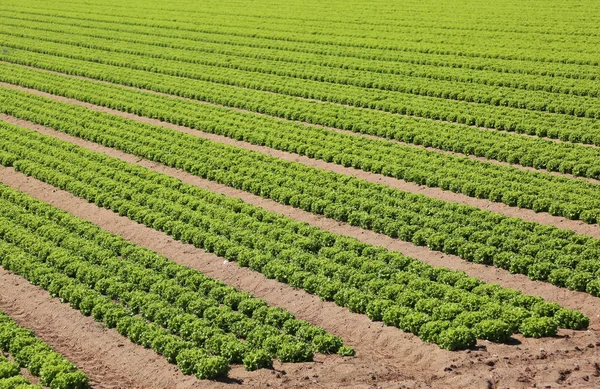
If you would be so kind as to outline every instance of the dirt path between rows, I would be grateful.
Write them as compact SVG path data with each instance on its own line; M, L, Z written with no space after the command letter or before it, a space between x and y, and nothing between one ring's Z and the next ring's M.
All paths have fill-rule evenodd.
M385 247L431 264L437 266L463 271L472 276L507 287L520 290L525 293L539 295L551 301L555 301L572 308L581 310L600 324L600 299L583 292L575 292L564 288L560 288L546 282L533 281L524 275L514 274L499 268L468 262L457 256L435 251L377 233L321 216L243 191L196 176L189 173L91 142L56 131L49 128L0 114L0 120L6 120L12 123L74 144L130 163L145 167L181 180L186 183L231 197L239 198L246 202L260 207L312 225L330 232L353 237L365 243Z
M48 344L73 362L90 377L93 388L104 388L108 389L125 388L154 389L165 388L201 388L197 380L191 377L187 377L177 371L173 365L169 365L164 358L159 357L152 351L132 343L113 330L106 329L90 317L86 317L50 295L42 289L29 283L22 278L0 267L0 308L14 319L19 325L31 329Z
M295 95L283 94L285 96L303 100L361 110L373 111L385 114L425 120L429 122L457 125L465 125L462 123L446 120L429 118L421 116L399 113L395 113L378 109L357 106L325 100L322 100ZM83 76L70 75L68 76L96 82L101 82L107 84L119 85L130 89L139 90L172 97L181 98L187 100L199 102L204 104L229 108L252 113L257 113L255 112L200 100L189 99L178 96L160 92L108 82ZM543 137L522 133L516 133L508 131L474 125L466 125L471 128L487 131L491 131L512 134L517 134L519 136L550 141L556 143L563 143L572 144L570 142L548 137ZM19 65L40 71L63 75L66 74L47 69L39 68L29 65ZM218 84L240 89L256 90L257 89L240 86L217 83ZM514 108L520 110L525 110L531 112L538 112L547 115L563 115L544 111L531 111L526 109ZM573 144L594 148L600 148L596 144L576 143ZM478 105L478 103L461 100L441 99L459 102L463 101L469 104ZM267 90L260 91L268 94L279 95L279 93ZM265 114L262 115L269 116L283 120L287 119ZM498 107L493 105L482 104L487 106ZM415 96L423 97L423 95L416 94ZM305 124L314 125L310 123L300 122ZM521 168L521 165L512 165ZM496 161L490 160L493 164ZM7 63L11 62L1 61ZM353 132L349 133L358 134Z
M586 177L578 177L572 174L563 173L538 169L531 167L518 164L513 164L483 157L456 152L444 150L428 146L418 145L401 141L363 133L301 121L287 119L272 115L210 102L201 100L192 99L146 89L111 83L106 81L98 80L86 77L70 75L72 77L94 82L110 85L117 85L127 89L140 91L162 96L184 100L205 105L222 108L231 109L237 111L271 118L285 122L292 122L312 127L325 129L342 134L380 141L394 143L399 145L432 151L437 153L459 157L465 157L475 161L490 163L496 165L515 168L521 170L549 174L560 177L583 180L595 184L600 184L600 180ZM11 88L25 91L42 96L57 99L66 99L73 103L85 103L75 99L71 99L30 88L21 87L16 85L0 82L0 85ZM57 72L43 69L39 69L31 66L24 66L29 68L63 76L64 74ZM469 127L480 129L478 130L492 131L496 130L472 126ZM583 145L586 147L597 147L593 145ZM527 137L537 138L532 135ZM200 129L195 132L202 132ZM318 99L313 101L320 102ZM557 143L564 143L559 141Z
M512 217L572 230L578 233L585 234L600 239L600 229L597 224L592 225L576 220L570 220L563 217L553 216L548 213L537 213L532 210L508 206L504 204L482 199L473 198L465 195L443 190L439 188L433 188L382 175L343 166L287 152L276 150L263 146L259 146L218 135L206 133L186 127L160 121L91 104L42 92L0 83L2 85L25 91L31 91L38 95L86 107L95 111L108 113L145 123L164 127L191 135L268 155L288 161L295 162L320 169L354 177L400 190L423 195L445 201L459 203L473 206ZM0 119L29 128L46 131L45 133L51 134L48 130L52 132L54 136L59 137L63 135L56 131L38 126L31 127L31 123L0 113Z
M600 323L596 316L591 329L587 331L561 331L557 338L527 339L517 336L513 345L480 342L476 349L457 352L448 352L394 328L371 322L366 316L352 313L329 302L323 302L317 297L265 277L189 245L174 240L165 234L146 227L30 177L26 177L10 168L0 168L0 181L100 226L131 241L157 251L175 262L189 266L241 289L247 290L270 303L287 309L300 318L321 326L343 338L345 342L355 347L358 353L357 358L349 358L318 356L315 363L292 365L275 364L278 371L270 372L247 373L236 367L230 376L250 387L262 387L267 381L272 387L293 388L307 386L315 387L390 388L438 387L443 388L514 388L558 386L558 382L574 387L588 388L600 384L600 371L594 364L600 360L600 335L597 331ZM583 295L564 290L564 295L556 297L572 306L580 305ZM600 300L591 297L581 307L588 313L599 312ZM491 273L490 269L481 268Z

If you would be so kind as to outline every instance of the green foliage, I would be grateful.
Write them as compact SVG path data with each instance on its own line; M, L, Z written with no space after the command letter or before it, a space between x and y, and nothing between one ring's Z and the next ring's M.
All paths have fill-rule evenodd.
M225 358L220 357L216 356L217 357L209 357L202 359L198 361L195 367L195 376L199 379L213 379L222 378L226 377L230 369L229 364Z
M32 376L39 377L42 384L53 389L86 389L90 388L88 377L62 356L54 351L31 331L18 326L13 320L2 312L0 312L0 351L8 351L17 363L9 362L0 355L0 379L6 387L16 387L20 384L28 384L27 380L20 376L21 372L19 366L26 368Z
M557 335L558 324L555 319L547 317L532 317L524 320L518 330L526 337L533 337L537 338L553 336Z
M306 343L300 342L285 342L279 346L277 351L276 356L281 362L301 362L312 361L313 355L310 347Z
M330 334L326 334L324 335L318 335L313 338L312 343L313 351L316 353L330 354L337 353L339 349L343 346L343 342L341 338Z
M6 361L0 361L0 379L10 378L11 377L20 375L20 369L18 365L14 363Z
M438 339L438 345L442 348L453 351L453 350L457 350L466 349L472 347L476 344L476 338L471 330L467 328L462 326L453 327L446 330L439 334Z
M89 388L90 386L88 377L81 371L74 372L66 373L61 373L57 374L55 378L50 385L50 389L78 389Z
M200 360L204 359L209 357L209 353L205 350L201 349L185 349L178 353L176 360L177 365L183 374L188 375L194 374L196 371L196 367Z
M436 320L427 322L421 326L418 332L419 337L423 340L427 342L438 343L440 342L440 336L443 332L449 328L451 323L449 321L439 320Z
M366 314L371 320L375 321L379 321L383 320L384 313L388 311L393 302L390 300L386 300L378 299L370 302L367 306L366 310ZM385 323L390 325L387 322Z
M337 209L330 216L341 220L354 213L346 203L335 203L333 198L324 199L322 193L306 190L310 186L320 186L324 192L343 192L352 198L357 197L366 204L359 208L369 210L368 219L378 221L369 227L395 234L399 231L410 231L405 234L400 234L401 239L415 241L419 244L424 244L430 241L437 249L452 254L458 254L467 260L489 264L493 263L517 273L527 274L536 279L556 279L550 277L555 265L552 261L535 262L533 256L544 246L559 245L556 249L560 250L569 245L568 241L563 243L549 238L547 234L535 231L531 237L531 243L512 238L506 239L505 245L493 239L509 232L516 236L522 233L530 233L528 226L517 223L515 219L501 218L490 224L475 215L478 210L467 207L461 207L461 212L456 212L452 205L417 196L408 196L403 193L394 196L383 191L383 187L367 185L369 191L359 192L340 177L330 179L325 188L325 181L315 178L320 175L311 169L305 170L300 166L293 166L301 174L281 173L281 191L266 189L257 177L251 176L254 181L251 185L233 174L228 167L231 160L239 158L258 158L254 153L239 153L228 148L202 140L202 144L195 144L198 140L181 133L173 134L157 128L153 128L154 132L162 134L160 141L148 133L148 127L143 127L144 135L140 135L140 130L135 123L120 120L111 127L119 127L119 132L135 134L136 139L152 138L155 142L164 142L164 148L177 143L181 149L177 154L177 160L170 156L163 156L159 144L156 149L146 146L135 150L156 161L194 170L192 173L201 175L209 169L221 169L218 174L212 172L209 178L237 187L249 186L249 190L258 194L272 194L277 201L282 190L298 206L312 212L316 201L329 203L330 209ZM216 242L225 256L228 251L240 264L251 265L254 270L263 270L269 275L283 282L289 282L303 287L329 301L342 286L337 281L329 282L319 282L324 279L318 275L314 277L293 271L282 263L270 261L268 256L247 256L247 251L213 237L206 236L197 243L212 252ZM130 145L118 142L119 136L107 135L107 130L114 119L110 116L90 113L83 109L65 106L55 102L46 102L38 97L28 97L33 105L48 104L48 111L53 112L59 108L66 111L60 122L48 117L44 124L56 126L62 131L72 131L78 136L115 147L130 152ZM540 195L537 191L545 186L532 184L522 190L504 189L505 193L494 200L525 207L532 207L534 202L527 200ZM176 235L176 239L192 235L185 226L185 222L174 221L164 224L171 218L163 216L149 223L153 227ZM467 180L456 178L450 180L456 185L466 187L457 187L456 191L479 197L488 192L491 199L493 191L484 189L503 180L496 179L492 184L459 183ZM444 224L434 222L446 212L453 212L455 221L475 229L477 233L464 233L464 229L446 229ZM577 209L583 208L592 203L592 199L584 204L564 206L556 205L555 196L547 195L547 199L552 203L554 210L572 218L577 216ZM73 121L78 117L87 116L98 125L75 132L71 127L62 125L62 121ZM222 156L221 160L208 161L201 167L196 156L199 148L219 150L213 154ZM112 207L118 213L137 209L135 205L118 200L101 197L101 201L115 202ZM568 283L572 289L585 290L588 283L593 281L587 276L579 274ZM318 252L319 246L304 238L297 239L297 246L303 250L314 253ZM365 312L365 304L359 296L353 296L350 309L355 312ZM420 181L421 174L408 174L392 173L398 169L390 168L389 174L400 175L398 178ZM414 211L407 205L417 201L421 207L437 211L433 214ZM252 171L259 171L271 164L278 164L275 160L261 162L257 161ZM531 180L514 176L507 181L512 186L518 184L523 185ZM286 144L279 139L284 131L272 132L278 140L268 144L272 146ZM233 130L222 128L210 128L221 134L231 135ZM461 172L467 168L467 163L458 163L454 171ZM10 113L28 118L27 110L23 109ZM406 209L401 218L395 218L395 208ZM572 193L581 193L576 187L565 191L564 198ZM411 224L416 217L423 219L422 226ZM552 182L552 188L567 184L562 181ZM495 226L504 220L508 221L501 226L504 231L497 230ZM240 113L240 120L252 120L252 118ZM295 151L306 148L299 145L293 147ZM374 165L370 163L361 163L358 167ZM258 141L252 136L248 136L247 141ZM296 274L305 276L300 283ZM356 137L343 138L347 143ZM342 136L329 131L329 136ZM434 165L432 160L422 166ZM172 231L170 225L177 225L177 229ZM578 166L577 171L589 171ZM319 207L324 213L328 206ZM420 156L421 160L434 157ZM289 180L287 186L283 185L284 180ZM204 158L213 153L203 153ZM291 179L292 175L303 180ZM260 142L265 142L264 138L259 136ZM231 153L231 157L224 157L226 153ZM448 166L450 162L446 161L442 166ZM370 147L376 148L377 144L373 143ZM366 158L376 152L362 156ZM532 162L534 158L524 158ZM171 138L176 136L185 140ZM394 223L393 228L386 225ZM238 113L229 113L237 117ZM318 136L324 136L321 130ZM437 168L434 174L440 174ZM571 202L579 198L570 198ZM336 146L339 141L331 143ZM529 175L530 171L521 173ZM490 173L489 177L497 177ZM221 126L227 126L224 121ZM189 143L187 149L183 146ZM511 174L517 174L514 169ZM254 129L258 126L249 126ZM487 165L486 169L493 168ZM483 169L474 169L478 172ZM376 197L370 194L377 193ZM434 235L437 240L433 242ZM24 100L24 96L18 96Z
M556 319L559 328L563 328L579 330L586 329L589 324L589 318L580 312L562 308L555 312L554 318Z
M307 291L331 298L339 305L416 334L429 321L455 321L465 311L484 312L488 320L503 320L504 315L512 332L527 315L512 308L531 309L531 305L522 307L519 295L510 296L498 287L485 288L481 281L456 272L442 271L410 258L320 230L134 166L70 146L21 129L11 127L4 134L14 142L5 147L18 156L17 169L69 190L120 214L141 209L150 210L154 216L146 223L177 238L194 239L194 244L208 251L227 255L283 282L294 280ZM250 346L261 348L268 337L281 331L293 316L208 278L195 278L184 268L155 258L148 260L129 249L130 245L119 241L112 242L111 249L100 249L101 241L78 236L76 232L65 231L60 233L44 232L39 243L51 245L38 258L41 270L30 276L37 280L42 275L50 291L72 305L82 307L109 327L115 326L135 342L158 351L174 362L182 348L205 347L231 361L242 361L246 351L237 337L245 338ZM302 195L290 193L288 200L303 208L315 198L335 200L325 194L338 185L344 202L330 212L341 221L351 214L346 205L378 213L371 221L375 229L385 228L385 223L396 223L395 230L410 226L412 240L417 232L412 223L419 223L424 230L415 239L441 228L455 244L452 248L466 259L488 263L478 255L498 256L509 251L517 255L506 258L512 271L528 272L548 235L552 249L576 256L587 251L577 245L592 244L576 235L565 235L558 229L543 230L517 219L511 219L463 206L432 202L419 196L366 185L372 191L369 200L359 197L355 205L350 202L360 190L348 182L332 178L330 184L306 187ZM28 246L19 242L18 235L26 233L16 220L18 212L7 202L2 233L8 241L26 250ZM113 142L115 138L102 138L110 130L111 117L84 112L78 113L96 118L84 137ZM63 250L83 250L75 246L62 246L61 233L86 245L85 253L98 253L67 264ZM135 129L141 138L151 134L169 137L170 132L152 127L138 128L136 124L119 119L115 134ZM323 330L290 324L285 332L310 345ZM69 161L69 169L59 173L44 164L47 148ZM301 188L315 174L312 170L299 170L295 176ZM159 327L165 327L187 344L167 341ZM243 190L255 191L256 179L236 182ZM131 313L139 314L154 325L124 320ZM212 348L224 333L236 335ZM160 155L159 162L168 164L174 155ZM171 320L184 314L195 316L194 320ZM272 329L250 330L254 322ZM261 172L266 165L249 165L253 171ZM444 219L429 218L433 213L442 212ZM581 279L568 276L567 280L581 284ZM81 170L78 165L94 170L94 174ZM203 141L203 147L222 147ZM171 163L184 166L187 162L183 159ZM485 249L488 243L500 251ZM464 325L477 325L472 319ZM103 295L120 302L102 299ZM451 223L438 222L448 218ZM586 271L594 266L586 264Z
M343 345L338 350L338 355L345 356L354 356L355 354L355 350L351 346Z
M246 370L252 371L264 368L268 369L273 367L273 362L272 358L270 354L263 350L252 350L246 354L243 360L243 365Z
M410 332L416 335L419 333L419 329L426 323L431 320L430 316L424 313L418 312L412 312L403 317L400 321L399 327L405 331Z
M476 337L480 339L488 340L493 342L502 343L507 341L510 337L513 331L509 325L504 322L500 320L483 320L473 326L473 332Z

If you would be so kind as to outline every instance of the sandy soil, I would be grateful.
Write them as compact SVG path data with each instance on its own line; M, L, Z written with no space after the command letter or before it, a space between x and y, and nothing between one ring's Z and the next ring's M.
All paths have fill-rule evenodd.
M549 213L537 213L531 210L514 207L447 191L437 188L433 188L382 175L343 166L290 153L231 139L224 136L206 133L186 127L172 124L153 119L94 105L41 92L35 90L36 94L90 108L97 111L109 113L141 122L154 125L158 125L178 131L214 141L258 152L285 160L301 163L305 165L329 171L354 177L411 193L416 193L446 201L470 205L512 217L517 217L521 219L568 229L595 237L600 239L600 229L597 224L590 225L580 221L550 215ZM29 122L0 114L0 119L53 136L75 143L75 137L67 137L57 131L41 126L36 126ZM27 89L12 86L17 89L31 91Z
M151 93L168 96L200 103L208 105L218 106L235 109L240 111L272 117L282 120L287 121L289 120L266 114L261 114L248 110L230 107L205 101L191 99L156 91L108 82L87 77L74 75L68 75L71 77L109 84L114 84L129 89L140 90ZM449 124L460 124L455 122L437 119L426 118L414 115L396 113L392 113L385 111L376 110L383 114L421 119L433 122ZM374 110L369 108L353 106L348 104L344 104L297 96L291 96L298 99L317 102L363 110ZM557 139L520 133L518 136L531 138L542 139L557 143L572 143ZM66 75L63 73L27 65L18 65L39 71L62 75ZM488 131L507 132L493 128L470 125L468 127ZM299 122L309 125L326 128L341 132L346 132L345 130L329 127L317 125L305 122ZM595 148L600 147L593 144L587 144L577 143L581 146ZM544 111L538 111L550 116L555 114ZM514 167L529 169L515 163ZM247 89L247 88L231 85L232 88ZM276 92L266 91L261 92L272 94L277 94ZM492 163L498 163L498 161L483 159ZM347 133L358 134L347 130ZM561 176L561 173L552 172L554 173ZM430 148L439 152L441 150ZM465 155L458 152L457 155ZM10 63L5 61L0 61L1 62ZM478 103L469 103L473 105ZM420 147L421 146L411 145L412 146Z
M155 91L127 86L119 85L124 88L135 90L139 90L158 95L171 97L217 107L232 109L241 112L249 113L260 116L270 117L278 120L298 123L312 127L323 128L332 131L344 134L382 141L386 141L405 146L423 149L443 154L470 158L468 159L509 167L513 167L522 170L550 174L555 176L581 180L596 184L600 184L600 180L591 178L579 177L569 174L557 172L551 172L517 164L512 164L482 157L455 152L442 150L437 148L412 144L400 141L367 134L363 134L338 128L319 125L301 121L296 121L243 109L226 106L205 101L190 99ZM25 91L42 96L85 106L89 108L97 110L101 107L74 99L65 98L61 96L51 94L34 89L21 87L6 83L0 82L0 85L11 88ZM115 85L111 83L79 76L71 76L73 77L106 84L111 85ZM471 126L482 130L496 131L497 130ZM47 72L61 75L63 74L57 72L43 70ZM163 125L167 123L159 120L156 120ZM200 130L193 130L196 136ZM593 145L583 145L586 147L597 147ZM40 70L29 66L26 66L33 69ZM250 144L245 141L240 143ZM114 110L117 112L121 113L123 112ZM564 143L559 141L556 143Z
M433 345L424 343L414 336L369 320L366 316L354 314L331 303L321 301L316 297L273 280L266 279L260 274L224 261L220 258L189 245L173 240L164 234L146 227L75 197L68 193L16 172L9 168L1 168L0 175L1 181L82 218L89 220L112 232L122 235L129 240L157 251L174 261L194 268L234 286L251 292L272 304L280 306L307 320L343 337L346 342L356 348L359 357L346 359L335 356L320 356L315 363L308 364L276 366L287 373L272 372L247 373L235 368L230 377L248 386L264 387L268 382L271 386L290 388L304 386L370 388L430 387L451 388L515 388L564 386L588 388L600 385L599 353L600 339L600 320L597 315L600 311L600 299L568 291L522 279L523 289L536 291L539 295L572 307L578 307L594 317L589 331L561 331L557 338L525 339L517 335L511 345L480 342L476 349L457 352L448 352ZM495 273L494 269L480 267L481 273Z
M244 191L198 177L180 170L173 168L107 147L64 134L42 126L32 124L22 120L7 117L15 124L30 128L44 134L51 135L89 149L95 151L166 174L189 184L229 196L239 198L249 203L312 225L331 232L353 237L363 242L388 248L429 263L435 266L441 266L465 272L484 281L497 283L503 286L518 289L525 293L539 295L551 301L555 301L575 309L581 309L593 319L600 316L600 300L586 293L570 291L564 288L559 288L545 282L532 281L523 275L514 275L505 270L497 268L465 261L457 256L449 255L410 243L391 238L385 235L343 223L318 215L278 203L272 200L263 198ZM0 167L3 177L14 170ZM5 119L5 116L0 114L0 119Z

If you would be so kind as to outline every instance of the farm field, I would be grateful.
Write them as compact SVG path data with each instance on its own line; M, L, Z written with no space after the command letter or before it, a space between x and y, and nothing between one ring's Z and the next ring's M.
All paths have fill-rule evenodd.
M177 388L600 388L600 4L593 1L440 1L229 1L3 0L0 9L0 389Z

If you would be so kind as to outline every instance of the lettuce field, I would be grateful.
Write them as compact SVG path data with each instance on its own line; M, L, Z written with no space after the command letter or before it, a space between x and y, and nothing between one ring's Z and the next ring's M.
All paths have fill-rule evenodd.
M393 1L175 0L167 3L156 0L2 0L0 8L0 389L190 388L599 388L600 382L600 3L592 1Z

